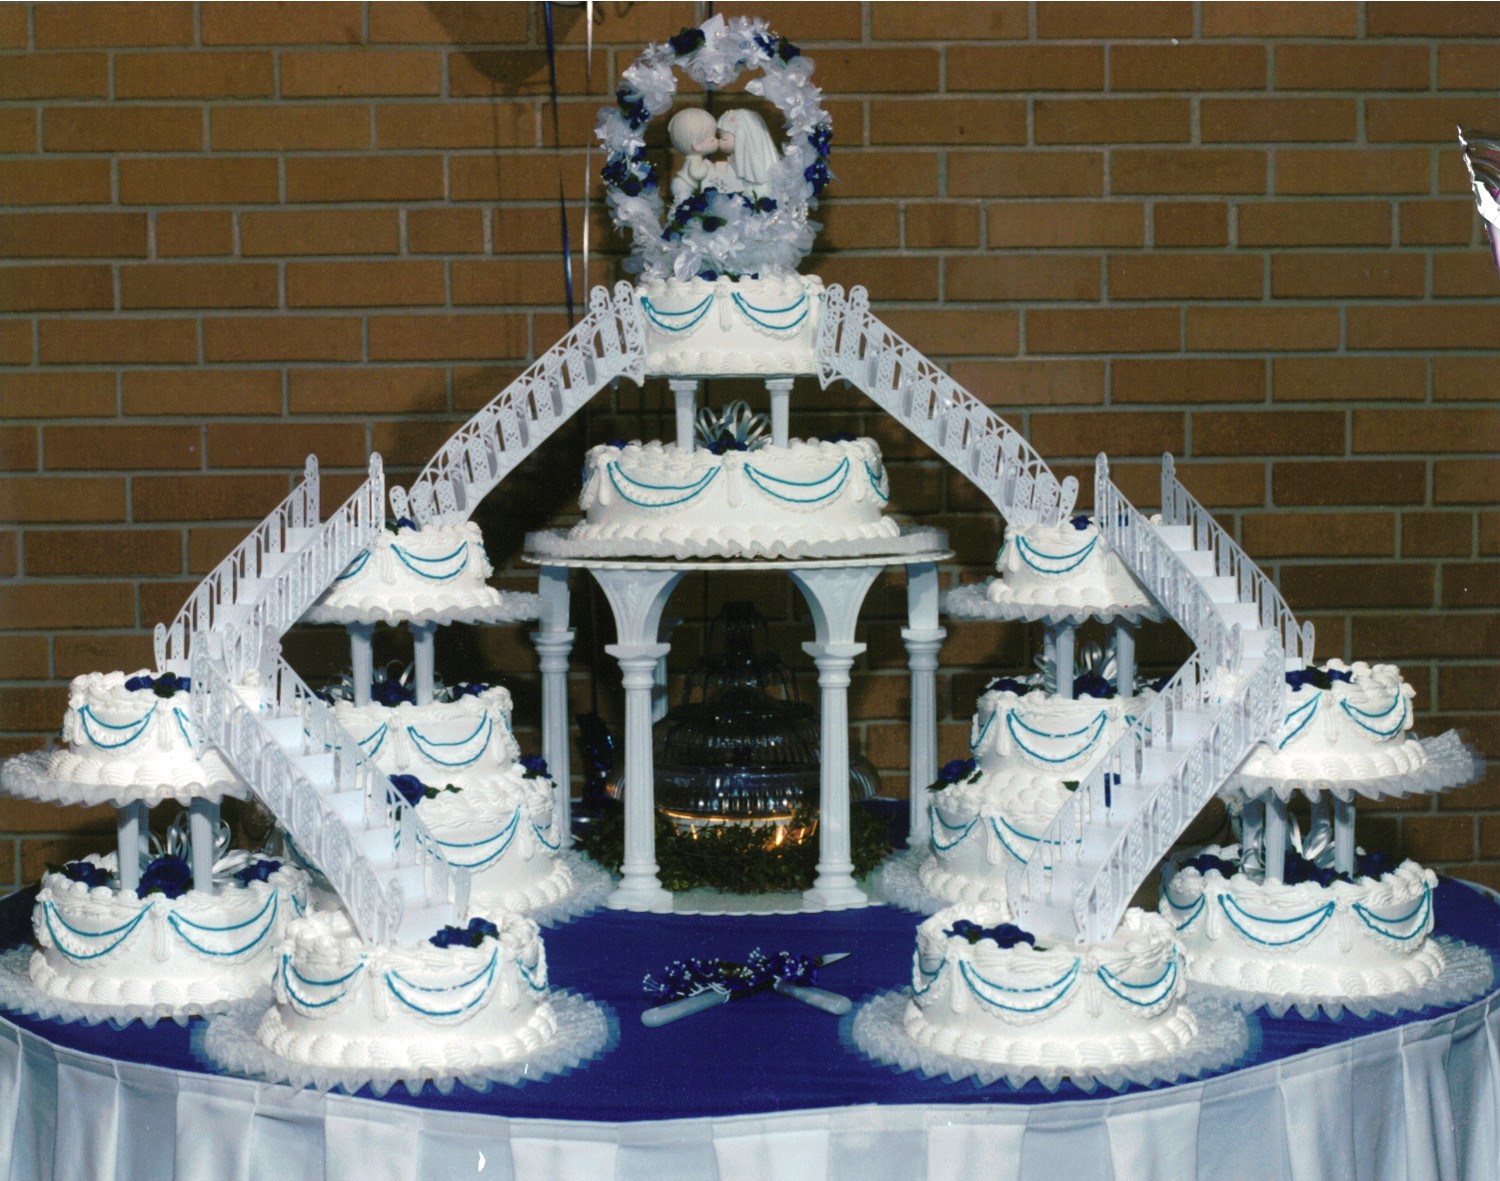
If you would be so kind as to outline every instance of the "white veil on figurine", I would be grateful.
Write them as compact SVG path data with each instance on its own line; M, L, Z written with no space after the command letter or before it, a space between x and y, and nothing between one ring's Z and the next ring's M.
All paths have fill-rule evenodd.
M750 109L735 109L725 113L718 121L721 149L732 151L729 169L738 182L738 187L752 197L762 196L769 187L772 168L780 156L763 118Z

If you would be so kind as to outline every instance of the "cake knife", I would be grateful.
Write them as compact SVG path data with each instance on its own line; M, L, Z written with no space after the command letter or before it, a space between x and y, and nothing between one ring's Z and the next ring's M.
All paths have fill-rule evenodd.
M641 1018L643 1024L653 1029L726 1002L735 995L728 989L708 988L700 992L644 1011ZM845 1015L852 1007L852 1002L845 996L820 988L777 980L770 985L774 991L837 1016ZM846 958L853 953L827 953L816 960L817 967L825 967Z

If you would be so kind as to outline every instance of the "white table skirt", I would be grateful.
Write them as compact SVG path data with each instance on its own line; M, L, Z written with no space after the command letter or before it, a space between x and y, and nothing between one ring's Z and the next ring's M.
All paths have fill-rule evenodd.
M482 1181L805 1181L915 1181L966 1178L1062 1178L1066 1181L1334 1179L1496 1181L1500 1176L1500 993L1452 1013L1195 1084L1113 1098L1036 1104L864 1106L751 1116L621 1124L513 1119L411 1107L120 1062L66 1049L0 1020L0 1178L71 1181L317 1181L425 1181L478 1178Z

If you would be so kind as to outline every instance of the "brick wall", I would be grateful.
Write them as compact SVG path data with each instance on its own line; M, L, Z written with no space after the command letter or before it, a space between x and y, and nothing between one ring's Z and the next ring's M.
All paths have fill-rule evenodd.
M1186 482L1275 576L1294 609L1316 622L1321 656L1399 661L1417 690L1423 732L1461 726L1500 759L1500 466L1500 282L1484 247L1455 145L1454 123L1500 129L1500 9L1491 4L769 4L757 10L814 57L836 128L835 174L815 267L827 280L868 285L880 314L1023 430L1060 470L1086 477L1095 451L1107 449L1128 495L1152 504L1156 456L1172 450ZM306 452L320 455L330 503L353 486L373 448L401 482L456 425L566 328L556 199L560 177L578 249L586 144L597 107L641 45L694 20L692 4L599 4L590 69L580 7L556 8L562 153L553 152L543 14L532 4L165 4L0 5L0 627L0 754L33 748L60 723L70 676L150 663L148 631L287 489ZM500 488L479 515L505 586L527 584L516 558L524 530L567 517L586 440L671 433L664 390L604 396ZM896 509L948 527L960 556L946 577L980 578L1001 540L994 512L929 453L857 398L804 385L793 408L799 432L854 426L879 438L891 462ZM1500 885L1500 778L1481 787L1362 814L1364 839ZM900 580L873 592L853 705L859 741L897 794L905 790ZM951 626L940 683L943 757L959 754L973 700L988 675L1027 666L1039 637L1026 627ZM110 815L6 803L0 804L0 888L35 878L45 861L101 845ZM536 726L535 658L519 628L448 635L440 656L448 676L499 670L516 686L521 722ZM576 705L587 708L593 667L606 714L620 704L598 646L613 637L580 580ZM732 587L757 596L789 660L809 633L784 582L770 575ZM701 648L700 622L732 589L690 578L669 609L683 618L678 670ZM308 672L343 666L343 638L310 631L289 637L288 654ZM618 248L596 203L590 222L592 282L613 279ZM1157 636L1145 651L1159 665L1181 654L1181 643Z

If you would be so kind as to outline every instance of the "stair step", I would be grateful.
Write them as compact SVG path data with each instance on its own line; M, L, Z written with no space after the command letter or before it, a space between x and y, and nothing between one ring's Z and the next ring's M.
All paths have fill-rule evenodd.
M293 717L263 718L261 722L275 744L286 752L300 756L302 752L305 736L303 718L294 716Z
M1015 906L1017 925L1044 940L1055 942L1072 942L1077 935L1070 904L1061 903L1054 894L1053 900L1021 899Z
M1154 528L1158 534L1169 548L1179 553L1193 550L1193 531L1190 525L1164 524L1156 524Z
M1237 585L1234 577L1213 575L1199 578L1200 586L1204 589L1210 600L1216 604L1228 604L1237 602Z
M1227 625L1232 627L1237 624L1243 629L1259 627L1259 609L1252 603L1228 602L1220 605L1219 609Z
M1177 551L1179 557L1190 573L1199 578L1206 578L1215 576L1216 557L1211 551L1191 549L1193 550Z
M294 755L291 760L321 794L331 794L336 782L334 753L330 752L321 752L314 754Z
M352 830L359 830L366 825L366 795L361 789L324 795L324 800L330 809L346 827Z
M451 904L413 909L409 908L404 914L395 934L395 941L403 943L419 943L427 940L444 926L456 925L457 916Z
M395 871L398 867L398 855L395 841L396 829L384 826L378 826L353 832L354 842L370 865L378 874Z

